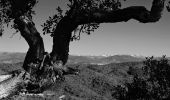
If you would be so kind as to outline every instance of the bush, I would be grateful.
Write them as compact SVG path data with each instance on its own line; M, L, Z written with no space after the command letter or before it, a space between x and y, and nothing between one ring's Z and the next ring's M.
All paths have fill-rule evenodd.
M154 57L149 57L145 59L147 60L143 62L144 65L142 69L143 71L143 75L141 76L137 76L139 75L134 76L134 79L132 83L129 83L125 84L126 88L119 86L115 89L117 89L117 94L120 94L116 97L120 100L163 100L168 99L170 100L170 66L168 63L168 59L164 56L159 60L154 59ZM118 92L120 91L121 89L121 92ZM124 89L124 92L122 92L123 91Z

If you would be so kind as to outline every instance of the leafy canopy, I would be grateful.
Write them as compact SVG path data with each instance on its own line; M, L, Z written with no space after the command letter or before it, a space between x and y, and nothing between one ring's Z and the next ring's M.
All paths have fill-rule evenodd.
M120 100L169 100L170 98L170 66L169 61L164 55L162 58L158 60L159 59L154 59L154 57L149 57L145 59L147 60L143 62L143 65L142 70L143 74L141 75L135 75L132 83L125 83L126 87L123 87L119 86L115 89L117 89L117 98Z
M90 14L92 10L98 10L98 9L106 11L109 10L115 10L120 9L121 5L121 0L69 0L68 4L67 5L69 9L64 12L66 13L62 13L65 11L59 6L56 10L57 10L57 13L51 17L42 25L44 33L42 34L51 34L52 37L53 35L55 30L57 26L57 25L63 17L67 16L74 17L81 15L81 13L87 13L90 19ZM79 25L74 31L72 36L72 40L79 40L80 38L80 32L89 34L99 27L99 23L89 23L87 24Z
M1 0L0 3L0 34L2 35L3 30L4 26L3 24L7 24L7 25L16 18L20 16L26 16L31 17L34 12L32 9L35 5L37 2L37 0ZM15 25L12 25L12 27L16 29Z
M51 17L42 25L44 33L45 34L51 34L52 37L58 24L62 18L66 16L70 16L74 17L79 15L82 13L86 12L90 19L90 14L92 10L101 10L105 11L110 10L112 11L117 10L121 8L121 2L127 0L68 0L67 4L68 10L62 9L61 10L61 6L57 7L56 9L57 13ZM7 25L17 17L22 16L27 16L32 17L32 14L36 13L31 9L37 4L38 0L0 0L0 35L2 35L4 29L4 25L8 24ZM80 33L85 33L89 34L99 27L99 23L90 23L81 25L74 30L72 37L72 40L79 40L80 38ZM167 9L169 12L170 10L170 2L168 2ZM13 24L12 27L13 28L17 29L17 25Z

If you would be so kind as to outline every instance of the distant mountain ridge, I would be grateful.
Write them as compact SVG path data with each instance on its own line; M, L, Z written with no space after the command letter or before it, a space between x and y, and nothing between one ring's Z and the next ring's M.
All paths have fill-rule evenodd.
M25 57L25 53L21 53L17 52L13 53L9 52L0 52L0 63L14 63L23 62Z
M130 62L139 62L144 60L144 58L142 57L136 57L128 55L121 55L107 56L76 56L70 55L69 58L68 63L81 63L96 64L102 65L104 64L115 63Z
M142 57L140 57L128 55L121 55L105 56L84 56L70 55L68 60L68 64L75 64L82 63L87 64L85 63L90 64L97 64L101 65L105 64L114 63L131 62L137 62L142 61L146 58ZM0 52L0 63L14 63L23 62L26 54L24 53L17 53L19 52L14 53L4 52Z

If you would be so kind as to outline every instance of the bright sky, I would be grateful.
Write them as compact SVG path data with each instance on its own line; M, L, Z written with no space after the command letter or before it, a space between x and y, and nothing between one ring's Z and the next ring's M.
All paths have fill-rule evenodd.
M119 23L109 23L101 24L99 29L98 29L93 33L90 35L83 34L81 35L81 39L82 40L78 41L71 42L70 47L70 54L83 55L100 55L107 54L105 55L126 54L135 55L150 56L154 55L155 56L160 56L165 55L170 56L170 28L170 13L169 13L165 10L163 14L162 18L159 22L155 23L150 23L146 24L138 23L137 21L131 20L127 22ZM40 25L42 25L48 17L48 16L53 14L54 12L55 14L55 7L56 9L57 5L61 5L64 6L66 0L39 0L39 3L35 8L37 14L34 17L34 19L36 26L40 33L42 33L42 29ZM17 52L26 52L28 48L28 46L24 39L21 37L19 33L18 33L11 38L10 37L12 36L12 32L9 28L4 35L4 36L0 38L0 51ZM127 0L126 4L123 6L136 5L144 5L148 7L146 8L150 8L150 7L152 0L131 0ZM40 34L44 37L45 47L48 52L50 52L52 47L52 38L48 35L44 35Z

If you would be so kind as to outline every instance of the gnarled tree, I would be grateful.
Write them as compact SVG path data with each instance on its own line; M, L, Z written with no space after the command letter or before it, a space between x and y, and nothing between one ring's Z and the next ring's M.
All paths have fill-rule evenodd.
M69 44L71 40L80 39L80 33L86 33L88 34L98 28L100 23L107 23L126 22L131 19L133 19L143 23L157 22L161 18L162 12L164 8L164 4L166 0L153 0L151 9L147 10L144 6L133 6L125 8L121 8L121 0L68 0L68 4L69 10L63 11L60 6L57 9L58 13L52 17L51 17L42 25L43 27L44 34L50 33L53 39L53 45L52 52L44 60L44 55L45 53L43 40L36 28L34 23L32 19L32 15L34 12L32 9L37 3L38 0L1 0L0 3L0 28L1 28L0 32L3 33L3 28L4 24L8 24L11 22L13 23L12 27L19 31L22 37L28 42L29 48L24 61L23 67L27 73L31 73L32 67L29 66L40 68L44 68L45 64L51 67L55 69L61 69L66 63L68 58L69 52ZM68 69L62 69L65 71ZM166 8L169 10L169 7Z
M62 12L63 13L60 7L59 6L57 10L58 12L59 13L49 18L43 26L44 28L44 34L47 33L51 33L51 34L53 38L53 48L51 54L52 59L53 63L57 63L60 59L63 65L66 63L68 56L69 48L69 44L70 40L79 39L80 39L80 33L83 32L88 34L98 28L100 23L111 23L122 22L126 22L131 19L133 19L143 23L157 22L161 17L164 6L165 0L153 0L151 10L147 10L145 7L141 6L133 6L125 8L121 8L121 4L120 0L69 0L70 4L69 5L70 9L66 11L66 12L63 16Z

